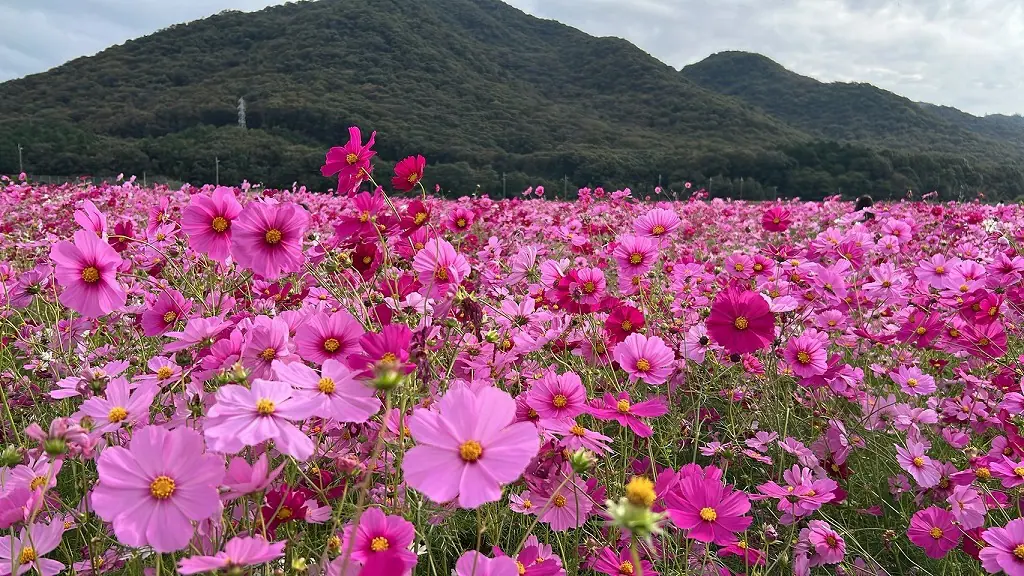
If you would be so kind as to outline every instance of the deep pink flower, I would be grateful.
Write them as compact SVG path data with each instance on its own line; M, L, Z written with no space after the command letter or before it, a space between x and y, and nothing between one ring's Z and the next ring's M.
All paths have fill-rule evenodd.
M664 342L661 338L656 336L649 337L635 333L626 337L624 341L615 346L614 357L622 369L626 371L630 382L635 382L642 379L649 384L663 384L674 371L674 353Z
M277 449L301 461L306 460L313 453L314 447L312 440L292 423L310 417L312 407L309 401L294 397L294 390L287 383L255 379L250 389L237 385L222 386L216 393L216 403L209 410L204 426L205 435L211 449L228 454L236 454L246 446L257 446L268 440L273 440Z
M813 519L809 524L807 536L807 540L813 548L818 557L817 564L835 564L841 562L845 555L845 540L825 522Z
M560 375L550 372L532 386L526 397L528 405L537 413L540 418L551 419L560 419L573 418L585 412L587 408L587 392L578 375L573 372L567 372Z
M652 268L658 256L658 245L648 236L624 235L618 238L618 243L613 253L620 270L620 274L629 277L646 273Z
M617 343L622 342L625 338L631 334L639 332L645 327L645 319L643 314L635 307L628 305L622 305L614 308L606 320L604 325L605 331L608 335L612 343Z
M656 208L637 218L634 224L634 230L637 235L651 237L659 240L669 235L677 229L680 224L680 220L677 214L673 211L662 208Z
M117 281L116 272L123 261L115 250L94 233L80 229L73 235L74 242L62 241L54 245L50 252L50 257L56 264L54 275L60 285L64 288L59 297L60 303L87 317L98 318L125 306L127 294Z
M982 538L988 545L979 551L979 559L984 569L991 574L996 574L1001 571L1010 576L1024 576L1024 519L1019 518L1010 521L1005 527L992 527L985 530L982 534Z
M538 453L540 441L535 425L528 422L515 422L515 401L505 392L493 387L485 387L476 392L465 386L457 386L448 390L438 403L436 411L417 408L407 422L408 428L417 445L406 452L402 465L406 482L435 502L442 503L458 498L459 507L473 508L501 499L501 485L511 483L521 476L532 458Z
M784 207L779 205L774 205L764 212L762 216L762 225L766 230L774 232L781 232L786 230L792 223L792 213Z
M293 358L289 344L289 337L290 331L287 323L281 318L271 318L267 316L257 316L254 321L254 326L246 336L245 346L242 351L241 360L244 367L248 369L251 378L270 378L272 374L272 367L274 362Z
M750 503L746 494L722 483L718 478L703 478L692 473L681 478L665 496L665 501L670 519L678 526L687 531L687 537L705 542L726 545L736 540L735 533L744 531L752 522L752 517L744 516L750 509Z
M5 576L11 574L19 576L33 570L42 576L55 576L65 569L65 565L58 561L41 557L59 547L64 530L64 523L56 518L49 524L35 523L22 529L17 537L7 536L0 538L0 575Z
M907 534L910 541L925 550L926 555L932 558L943 558L950 551L959 545L961 534L960 529L953 524L953 515L948 511L935 506L931 506L915 513L911 519Z
M209 572L214 572L264 564L283 556L287 541L269 543L262 537L237 536L228 541L224 546L223 550L212 556L194 556L180 560L178 573L188 575Z
M287 364L275 360L273 367L277 379L291 385L295 390L295 399L309 402L310 415L336 421L351 423L364 423L381 409L381 402L377 399L375 390L365 384L364 380L357 380L354 372L336 360L329 359L324 362L320 374L304 364L297 362Z
M668 408L663 398L655 398L634 404L632 403L628 392L620 392L617 397L607 392L603 398L603 404L590 409L590 413L596 418L603 420L615 420L621 425L627 427L640 437L650 437L653 433L653 429L640 418L654 418L662 416L668 412Z
M338 174L338 192L347 194L351 196L357 190L360 183L368 178L371 171L371 158L377 153L371 150L374 144L376 132L372 132L365 146L362 142L361 133L359 127L353 126L349 128L350 141L341 147L333 147L326 153L324 165L321 169L321 173L324 177Z
M631 549L627 546L621 546L618 552L609 547L604 547L598 555L592 567L594 571L611 576L618 576L638 574L642 572L643 576L658 576L651 563L644 558L640 558L640 566L635 566Z
M241 267L251 270L258 276L271 280L275 280L287 273L300 271L305 260L302 246L305 233L309 224L309 214L305 209L294 203L280 204L267 201L256 201L247 204L232 224L231 255Z
M205 254L214 260L224 262L231 253L232 223L242 210L242 206L235 197L234 191L227 187L217 187L211 195L196 194L191 197L189 206L183 210L180 225L188 240L189 246L197 252Z
M412 332L409 327L403 324L387 324L379 333L367 332L360 339L361 350L348 357L348 364L353 370L361 371L360 376L364 378L371 378L376 370L394 370L408 374L416 368L410 361L409 347L411 342Z
M345 360L360 349L359 340L365 332L362 326L348 311L340 310L330 315L322 312L315 313L296 330L294 339L298 355L305 360L319 365L328 359Z
M426 161L422 155L407 157L397 163L394 170L396 175L392 178L392 187L399 191L406 192L414 189L423 177Z
M770 346L775 335L774 328L774 317L767 302L756 292L734 288L730 288L717 295L712 305L710 315L706 322L707 330L712 339L731 353L741 354L752 353Z
M395 555L401 559L405 568L404 574L409 574L417 563L417 555L408 549L414 540L415 532L414 525L397 515L387 516L378 508L372 507L366 509L359 519L357 525L348 524L344 529L340 550L343 558L351 548L350 559L365 564L378 555Z
M128 546L138 547L149 546L158 552L172 552L185 548L194 534L191 522L204 520L220 513L220 501L217 488L224 475L223 457L204 453L202 436L190 429L180 428L171 431L155 426L148 426L135 432L128 448L114 446L104 449L98 460L99 479L91 498L93 508L102 519L113 523L114 532L120 542Z
M457 207L448 213L445 223L446 228L453 232L461 232L469 229L475 219L475 215L473 211L463 207Z
M418 275L418 279L423 288L424 295L437 298L446 295L450 287L459 285L471 271L470 265L464 256L458 253L450 243L442 239L432 239L427 241L423 248L416 253L412 265Z
M161 335L174 328L180 319L187 317L193 306L192 300L186 299L179 291L172 289L166 289L161 291L154 302L141 316L141 322L144 334L151 337Z
M827 334L811 329L789 340L783 352L784 357L790 368L795 375L802 378L811 378L825 373L827 369L827 353L828 339Z

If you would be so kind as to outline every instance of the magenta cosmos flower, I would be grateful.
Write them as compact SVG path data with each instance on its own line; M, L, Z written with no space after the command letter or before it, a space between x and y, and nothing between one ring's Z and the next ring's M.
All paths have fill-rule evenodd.
M369 173L372 169L371 158L377 153L372 150L375 139L376 132L372 132L366 144L362 143L361 132L358 127L353 126L349 128L350 141L341 147L333 147L326 153L325 162L321 169L322 176L338 175L338 193L347 193L350 197L357 190L360 183L369 177Z
M781 232L786 230L792 223L792 213L787 209L778 205L771 207L763 213L761 222L765 230L775 232Z
M624 235L618 239L618 244L614 250L613 255L618 264L620 272L623 276L631 277L646 273L651 269L658 256L658 248L656 244L651 238L646 236Z
M722 484L718 478L707 478L695 474L682 477L679 482L664 496L670 519L678 526L688 531L686 537L705 542L726 545L736 541L735 533L744 531L752 522L752 517L744 516L751 508L747 494Z
M634 230L637 235L660 239L674 232L680 226L680 220L677 214L670 210L662 208L656 208L637 218L634 224Z
M181 427L171 431L155 426L149 426L136 431L127 449L117 446L105 448L98 459L99 480L92 494L92 507L101 518L113 524L114 532L120 542L131 547L149 546L162 553L184 549L194 534L191 522L204 520L220 513L219 486L224 476L224 463L222 457L204 453L201 435L189 429Z
M710 315L706 323L707 332L712 339L731 353L740 354L751 353L768 347L774 338L774 317L767 302L756 292L731 287L717 295L712 305Z
M674 371L674 354L661 338L656 336L649 337L635 333L626 337L624 341L615 346L614 353L614 358L627 373L630 383L641 379L650 384L663 384Z
M187 317L191 310L193 305L192 301L187 299L179 292L173 289L164 289L147 310L143 312L141 319L144 335L151 337L161 335L173 329L180 319Z
M959 545L961 534L960 529L955 526L952 513L936 506L931 506L915 513L911 519L907 534L910 541L923 549L930 558L942 558Z
M539 436L534 424L527 422L514 423L516 405L510 394L493 387L486 387L474 392L466 386L455 386L438 401L437 411L416 408L408 423L409 432L418 445L406 452L402 465L406 482L435 502L442 503L457 498L461 508L473 508L501 499L501 485L511 483L520 477L531 460L539 451Z
M417 272L419 281L423 288L425 295L433 297L441 297L447 294L449 287L459 285L471 270L465 257L458 253L450 243L442 239L431 239L416 253L412 263L413 269Z
M934 378L926 374L916 367L912 367L900 366L896 372L889 374L892 378L900 387L903 392L910 395L928 395L935 391L937 388Z
M989 528L982 533L982 538L988 545L980 550L979 557L983 567L988 573L995 574L1003 570L1008 576L1024 576L1024 519L1019 518L1011 521L1004 527L995 527Z
M295 399L307 401L311 415L326 419L352 423L364 423L381 409L381 403L375 395L375 390L364 384L364 380L357 380L354 372L336 360L330 359L324 362L320 373L299 362L286 364L279 361L274 362L273 369L277 379L291 385L295 390Z
M417 555L408 549L414 540L415 526L398 515L386 516L379 508L368 508L360 517L357 525L347 525L344 530L340 548L343 556L351 549L349 558L365 565L378 556L396 556L401 559L405 569L404 574L409 574L417 562Z
M494 558L487 557L473 549L463 554L457 562L455 572L456 576L520 576L520 572L517 562L508 556L501 556Z
M187 235L189 246L197 252L205 254L214 260L223 262L230 255L232 231L232 223L242 210L241 204L237 201L233 189L226 187L217 187L211 196L196 194L191 197L189 206L183 210L180 225L183 232Z
M631 402L628 392L620 392L617 397L607 392L603 398L603 404L590 409L590 413L599 420L615 420L621 425L627 427L640 437L649 437L653 435L653 429L640 418L655 418L664 415L668 410L667 405L660 397L634 404Z
M259 565L284 556L285 541L270 543L260 536L255 537L239 536L232 539L225 544L223 551L218 552L213 556L195 556L181 560L179 564L179 573L187 575Z
M126 293L117 281L116 274L118 267L122 264L122 260L115 250L95 234L81 229L73 235L74 242L62 241L53 246L49 255L56 264L54 274L58 282L64 288L58 300L64 305L87 317L98 318L123 307L126 302Z
M251 270L257 275L270 280L275 280L286 273L300 271L305 259L302 247L303 238L309 223L309 214L304 208L293 203L284 204L258 201L249 204L243 209L233 224L231 244L231 254L240 266Z
M101 433L111 432L119 429L123 426L149 420L149 409L159 389L154 383L140 386L132 392L128 379L122 377L118 377L108 383L103 397L97 396L90 398L83 403L76 414L78 418L88 417L92 419L95 431Z
M330 359L344 359L360 350L360 339L365 332L361 324L347 311L341 310L329 315L323 312L314 314L296 330L294 339L297 353L305 360L319 365Z
M18 537L6 536L0 538L0 575L5 576L11 574L19 576L34 569L42 576L55 576L65 569L65 565L58 561L41 557L57 548L60 543L64 530L64 523L57 518L49 524L35 523L21 530Z
M801 378L811 378L825 373L827 369L827 353L828 341L827 334L821 333L811 329L788 341L786 348L783 352L783 356L794 374Z
M360 350L348 357L348 365L355 370L360 371L360 376L364 378L371 378L376 370L394 370L408 374L415 369L415 365L410 362L410 355L409 348L411 343L412 333L409 327L403 324L389 324L382 327L381 332L377 333L370 332L363 334L360 340Z
M203 429L211 450L233 455L247 446L256 446L272 439L278 450L304 462L314 451L314 443L291 422L309 418L312 407L311 402L296 397L294 390L287 383L256 379L250 389L237 385L222 386L216 393L216 404L210 409Z
M845 540L825 522L818 520L811 520L806 533L807 540L817 556L814 563L818 565L825 564L835 564L841 562L845 555ZM801 535L805 534L802 530Z
M583 385L579 376L573 372L569 372L559 375L552 372L547 374L539 381L534 384L527 394L526 399L529 406L540 418L549 419L560 419L573 418L587 411L587 402L586 389Z
M413 189L420 181L423 177L426 163L426 159L421 155L407 157L397 163L394 170L395 175L392 179L392 185L397 191L407 192Z
M911 475L922 488L929 488L937 485L941 476L939 469L931 458L926 455L924 445L917 442L909 441L906 449L896 445L897 460L901 467Z

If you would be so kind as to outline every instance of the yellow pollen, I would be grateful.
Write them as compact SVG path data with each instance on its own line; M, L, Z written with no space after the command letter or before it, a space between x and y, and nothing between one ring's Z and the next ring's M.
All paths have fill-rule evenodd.
M1013 470L1014 474L1018 476L1024 478L1024 467L1015 467Z
M517 560L515 561L517 568L517 573L521 576L526 574L526 568L522 563Z
M639 253L632 253L628 259L630 264L634 265L638 265L643 261L643 256Z
M746 541L744 540L740 540L736 543L737 547L744 550L748 549L748 545Z
M942 538L943 532L939 527L933 527L929 532L929 534L932 538L937 540Z
M561 394L558 394L553 398L552 403L554 407L559 408L563 408L568 405L568 400L566 396Z
M396 355L391 352L387 352L382 355L380 362L386 364L396 364L398 360Z
M634 573L634 565L629 561L623 561L619 566L618 571L620 575L625 576L632 576Z
M474 462L480 459L483 453L483 448L479 442L475 440L469 440L461 444L459 448L459 454L463 461L468 462Z
M358 155L354 153L350 153L346 155L346 161L349 165L353 165L357 163L359 159Z
M653 482L646 478L641 476L634 476L626 486L626 497L629 502L635 506L649 508L654 502L656 495Z
M531 509L533 508L533 504L531 500L527 499L522 501L522 507L525 509Z
M362 260L362 261L364 265L368 265L372 263L373 259L371 256L364 256Z
M651 370L651 365L649 361L644 358L639 358L636 363L636 370L644 372Z
M174 375L174 371L171 367L167 366L162 366L157 370L156 375L159 380L164 380L168 379Z
M27 564L36 561L37 557L33 547L29 546L25 546L21 551L19 557L19 565Z
M992 342L986 337L982 337L978 342L979 346L987 346Z
M749 327L749 323L746 317L740 316L735 319L733 323L735 328L739 330L744 330Z
M804 364L809 364L811 360L810 355L805 351L799 351L797 354L797 359L799 363Z
M833 548L837 546L838 542L838 541L835 535L831 534L830 533L827 537L826 535L825 541L828 546Z
M944 266L937 266L935 269L935 273L940 275L944 273L945 271Z
M172 311L167 311L163 316L163 322L169 324L175 322L177 319L177 314Z
M211 227L215 232L220 233L224 232L229 228L230 222L225 218L221 216L216 216L211 223Z
M983 480L987 479L991 477L991 471L986 467L979 467L975 472L976 477Z
M332 378L324 377L318 381L318 390L325 394L333 394L336 387L335 383Z
M165 239L166 237L166 235L162 233L157 233L156 238L156 240L161 241Z
M426 221L428 217L427 213L423 212L418 212L414 218L414 223L417 225L421 225Z
M739 272L740 272L744 271L745 267L741 262L737 262L736 264L735 262L734 269Z
M276 513L275 517L279 520L283 521L287 520L293 516L292 510L288 507L284 506Z
M159 500L166 500L172 496L176 488L174 480L167 476L161 475L154 479L150 485L150 492L153 497Z
M925 462L923 458L919 456L913 458L912 463L914 466L919 468L924 466Z
M1019 544L1014 548L1013 553L1015 557L1021 560L1024 560L1024 544Z
M763 271L764 267L763 265L759 263L755 263L753 267L754 271L759 272Z
M273 360L277 357L277 352L275 348L269 347L260 352L258 356L263 360L268 362Z
M621 324L622 331L631 332L633 328L632 322L628 320L624 320Z
M565 496L558 494L552 500L552 504L557 508L561 508L567 506L567 500Z
M257 413L264 416L270 415L274 413L275 409L275 403L271 400L264 398L258 400L256 405Z
M780 218L777 217L773 219L773 223L775 224L779 224L781 222Z
M809 497L813 497L816 495L816 491L812 490L809 490L804 494Z
M584 284L583 289L584 292L590 294L596 291L596 284L592 281L588 281Z
M108 413L108 421L111 423L118 423L126 419L128 415L127 409L118 406L110 409Z
M623 399L618 401L616 407L618 412L625 414L630 412L631 405L628 400Z
M713 508L705 507L700 510L699 514L701 519L707 522L714 522L717 518L717 512Z
M456 222L456 226L459 228L463 228L467 226L467 222L465 218L458 218Z
M328 540L327 544L328 548L332 550L336 550L340 549L341 541L340 537L336 535L332 535Z
M415 173L411 173L407 178L407 181L412 184L415 184L419 179L419 174L414 172Z
M337 351L340 347L340 342L335 338L329 338L324 341L323 346L324 350L332 353Z
M572 434L576 436L581 437L585 435L586 431L583 427L576 423L570 430Z
M663 226L659 224L654 226L651 231L652 235L656 236L660 236L666 232L666 228Z
M41 487L47 483L47 478L42 476L37 476L32 479L29 485L30 490L35 490Z
M97 268L93 266L90 266L82 270L81 277L84 282L92 284L98 282L100 278L100 274Z
M435 271L434 276L438 281L447 282L449 279L449 274L447 269L443 267L438 267Z
M275 245L281 242L283 235L281 231L277 229L271 229L266 232L265 236L265 240L267 244Z
M922 335L926 334L927 330L924 326L920 326L915 329L915 333L918 335Z
M906 382L908 386L912 388L917 386L919 381L915 378L908 378Z

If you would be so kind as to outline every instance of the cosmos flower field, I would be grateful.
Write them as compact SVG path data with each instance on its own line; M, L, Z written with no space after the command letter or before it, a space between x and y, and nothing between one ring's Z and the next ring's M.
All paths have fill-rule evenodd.
M412 156L379 181L372 171L373 142L353 131L350 142L328 152L322 174L338 178L338 191L268 190L256 186L142 187L133 179L101 184L38 185L18 177L0 181L0 534L0 573L415 575L495 576L741 574L1024 574L1024 524L1020 509L1024 464L1021 322L1024 299L1024 210L1016 206L912 201L875 205L869 215L845 201L755 203L708 198L701 190L676 203L633 197L628 190L582 189L574 201L549 201L536 189L511 200L435 198L419 183L430 164Z

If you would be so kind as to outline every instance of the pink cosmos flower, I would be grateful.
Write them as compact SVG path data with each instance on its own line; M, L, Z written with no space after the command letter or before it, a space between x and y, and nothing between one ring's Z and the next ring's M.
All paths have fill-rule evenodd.
M731 486L723 485L718 478L705 478L691 474L683 477L664 497L670 520L678 526L687 531L687 537L704 542L726 545L736 540L735 533L744 531L752 522L752 518L744 515L749 511L751 506L748 498L744 492L735 490Z
M305 260L302 245L305 233L309 224L309 214L305 209L294 203L281 204L264 201L257 201L247 204L232 224L231 255L240 266L251 270L258 276L271 280L275 280L287 273L300 271Z
M205 254L213 260L223 262L230 255L232 232L232 223L242 210L242 206L235 197L234 191L227 187L216 187L211 196L196 194L191 197L189 206L183 210L180 225L188 240L189 246L197 252Z
M338 192L347 194L351 197L358 188L360 183L369 177L371 169L371 159L377 153L371 150L374 144L376 132L372 132L365 146L362 142L360 129L355 126L349 127L350 141L343 146L331 148L325 155L325 163L321 169L321 175L326 176L338 175Z
M64 523L58 519L49 524L35 523L22 529L17 537L7 536L0 538L0 576L13 574L19 576L33 570L44 576L55 576L65 570L65 565L58 561L41 557L59 547L64 530Z
M898 370L890 375L894 382L898 385L904 393L911 395L929 395L937 389L934 378L926 374L916 367L912 367L900 366Z
M547 420L540 422L544 431L562 439L559 445L570 452L574 452L582 448L588 449L598 455L602 455L610 452L609 444L613 439L583 427L575 419L565 419L563 420Z
M360 339L361 350L348 356L348 365L354 370L360 371L360 377L371 378L376 370L396 370L407 374L413 371L415 367L410 361L410 354L409 349L413 332L405 324L389 324L382 327L380 333L367 332Z
M569 372L559 375L553 373L548 373L529 390L526 397L528 405L537 413L540 418L549 419L560 419L573 418L585 412L587 408L586 390L579 376L573 372Z
M162 291L149 308L140 316L144 335L151 337L161 335L174 328L179 320L186 317L191 311L193 304L191 300L187 299L179 292L173 289L167 289Z
M618 239L618 243L613 253L620 270L620 274L630 277L646 273L651 269L658 256L658 248L656 243L648 236L623 235Z
M98 318L125 306L127 294L117 281L116 273L123 261L114 249L95 234L84 230L79 230L73 235L74 242L62 241L54 245L50 252L50 257L56 264L54 275L60 285L64 288L59 297L61 303L86 317Z
M917 442L909 441L906 449L896 445L897 460L901 467L909 473L922 488L929 488L937 485L940 479L940 473L933 460L926 455L924 445Z
M242 457L235 457L230 460L223 483L227 490L220 497L225 501L231 501L248 494L264 490L280 475L287 462L283 462L271 472L266 452L259 456L255 464L251 465Z
M137 390L131 391L129 381L121 376L111 381L107 386L104 397L96 396L85 401L80 407L75 416L80 419L85 416L92 418L95 424L94 431L102 433L111 432L119 429L123 426L149 420L149 410L158 390L156 386L152 384L140 386Z
M1024 576L1024 519L1019 518L1010 521L1005 527L992 527L985 530L982 534L982 538L987 545L979 551L979 559L984 569L991 574L996 574L1001 571L1010 576Z
M552 531L564 531L573 528L578 528L584 525L594 507L593 499L588 494L586 485L575 475L567 482L563 481L567 474L573 474L570 470L563 472L550 481L549 485L537 491L534 495L539 521L547 523Z
M806 331L795 338L791 338L783 352L784 358L795 375L804 378L811 378L825 373L827 369L827 353L828 339L827 334L811 329Z
M73 215L73 219L85 230L91 232L98 237L102 237L106 234L107 224L106 216L101 212L91 200L84 200L82 209L76 210Z
M427 241L422 250L418 251L413 259L412 268L417 272L419 281L423 288L425 295L437 298L446 295L451 286L456 286L462 282L465 277L469 275L471 268L465 257L458 253L450 243L442 239L432 239Z
M293 359L289 341L290 330L286 321L279 317L257 316L254 321L254 326L246 336L246 342L242 352L241 359L243 366L249 370L250 378L269 378L273 375L272 366L275 361Z
M426 159L421 155L407 157L397 163L394 170L396 175L392 178L392 185L397 191L407 192L415 188L422 178L425 170Z
M486 557L473 549L463 554L457 562L455 572L456 576L519 576L520 572L516 561L506 555L493 558Z
M348 311L340 310L330 315L321 312L313 315L295 331L296 352L305 360L320 365L330 358L343 360L359 350L359 340L365 332L361 324Z
M93 491L91 500L94 511L103 519L113 523L114 532L120 542L133 547L149 546L161 554L186 548L194 532L191 522L204 520L220 513L220 502L217 489L224 475L224 465L222 457L204 453L202 436L190 429L180 428L171 431L155 426L148 426L135 432L128 448L114 446L104 449L98 460L99 481Z
M237 536L228 541L224 546L223 550L212 556L194 556L180 560L178 573L188 575L209 572L214 572L264 564L283 556L287 541L269 543L262 537Z
M817 564L835 564L841 562L845 555L845 540L825 522L813 519L809 524L807 535L807 540L813 548L818 557Z
M287 383L295 389L295 399L307 402L312 416L349 423L364 423L381 409L381 402L377 399L375 390L356 378L356 374L337 360L329 359L324 362L320 373L299 362L286 364L276 360L272 366L277 379Z
M983 526L985 522L986 508L985 502L978 491L967 485L956 485L947 499L954 517L967 531Z
M649 337L635 333L626 337L624 341L615 346L614 353L614 358L627 373L630 383L641 379L650 384L663 384L674 371L674 354L661 338L656 336Z
M935 506L931 506L915 513L911 519L907 534L910 541L925 550L926 555L932 558L943 558L950 551L958 546L961 538L961 532L953 523L953 515L948 511Z
M486 387L475 392L465 386L457 386L448 390L438 403L436 411L417 408L408 421L408 428L417 445L407 452L402 462L406 482L435 502L442 503L458 498L459 507L473 508L501 499L501 485L510 483L520 477L533 457L538 453L540 441L535 425L528 422L514 423L516 406L511 396L495 387Z
M632 552L628 546L622 546L618 552L608 547L604 547L598 555L592 567L594 571L611 576L618 576L638 574L642 572L643 576L658 576L651 563L644 558L640 558L640 566L635 566Z
M350 549L352 553L347 557L365 565L377 556L396 556L401 559L405 569L399 576L410 573L417 563L417 555L408 549L414 540L415 526L398 515L387 516L378 508L366 508L355 527L351 523L344 528L340 550L344 558Z
M792 223L792 213L784 207L779 205L774 205L764 212L762 216L761 223L765 230L773 232L781 232L786 230Z
M255 446L272 439L277 449L301 461L312 455L314 448L312 440L291 422L309 418L312 408L309 401L297 398L293 389L287 383L255 379L250 389L237 385L222 386L216 393L216 403L210 409L203 428L211 450L229 454L236 454L246 446Z
M232 326L232 324L220 317L211 317L209 318L193 318L188 321L184 330L168 332L164 335L174 340L164 346L164 353L181 351L196 345L207 347L213 343L220 333Z
M669 235L677 229L680 224L680 220L677 214L673 211L661 208L656 208L637 218L634 224L634 230L637 235L660 239Z
M445 223L446 228L452 232L461 232L467 230L472 224L475 218L474 212L463 207L455 207L447 216Z
M666 402L661 398L655 398L634 404L632 403L628 392L620 392L617 397L607 392L603 398L603 405L599 405L590 409L591 415L600 420L615 420L622 426L628 427L637 436L646 438L653 435L653 429L640 418L656 418L668 413Z
M712 339L731 353L741 354L752 353L770 346L775 335L774 328L774 317L767 302L756 292L731 288L718 294L713 302L710 315L706 322L707 331Z

